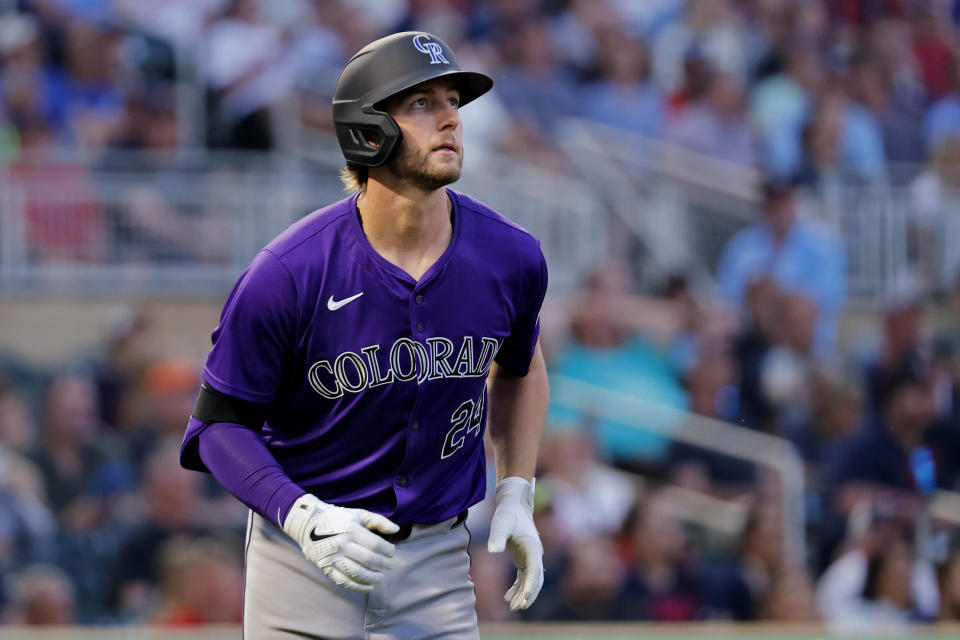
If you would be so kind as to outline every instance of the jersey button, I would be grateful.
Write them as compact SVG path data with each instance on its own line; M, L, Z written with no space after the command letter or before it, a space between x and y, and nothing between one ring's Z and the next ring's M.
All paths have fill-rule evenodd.
M419 429L420 425L419 421L418 420L414 420L411 425L411 427L414 431L415 430Z
M423 332L425 327L424 323L423 321L419 321L416 326L416 330L419 332Z
M422 294L418 294L415 298L415 303L418 305L422 305L424 301L424 297Z
M408 480L406 476L399 476L397 480L397 484L402 487L406 487L408 484Z

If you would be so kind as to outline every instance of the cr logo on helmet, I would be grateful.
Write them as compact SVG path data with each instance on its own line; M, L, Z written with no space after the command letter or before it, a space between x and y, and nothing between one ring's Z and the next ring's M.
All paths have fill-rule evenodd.
M430 64L449 64L449 61L443 55L441 45L435 42L422 42L421 39L430 37L423 34L419 34L413 37L414 44L417 50L430 55L431 59Z

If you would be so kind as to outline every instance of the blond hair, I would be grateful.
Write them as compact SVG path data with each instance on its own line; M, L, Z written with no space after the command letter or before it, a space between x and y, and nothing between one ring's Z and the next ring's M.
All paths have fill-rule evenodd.
M341 170L339 176L347 192L352 193L358 191L364 191L367 184L369 171L367 167L352 165L348 163Z

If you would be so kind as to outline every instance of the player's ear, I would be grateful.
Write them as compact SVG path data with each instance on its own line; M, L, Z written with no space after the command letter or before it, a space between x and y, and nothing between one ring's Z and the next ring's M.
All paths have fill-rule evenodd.
M368 131L364 131L364 138L368 145L375 148L379 148L380 144L380 136L378 132L370 130L366 130Z
M349 130L349 134L354 144L371 149L376 149L380 147L380 142L381 136L377 130L370 128L364 128L356 127Z

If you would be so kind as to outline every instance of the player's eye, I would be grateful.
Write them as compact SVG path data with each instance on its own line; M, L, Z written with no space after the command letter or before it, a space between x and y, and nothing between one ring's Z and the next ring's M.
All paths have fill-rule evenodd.
M426 99L423 97L419 97L413 101L412 106L417 107L424 107L428 104L427 103Z
M455 108L459 108L460 102L459 98L455 97L449 97L448 100L449 104Z

